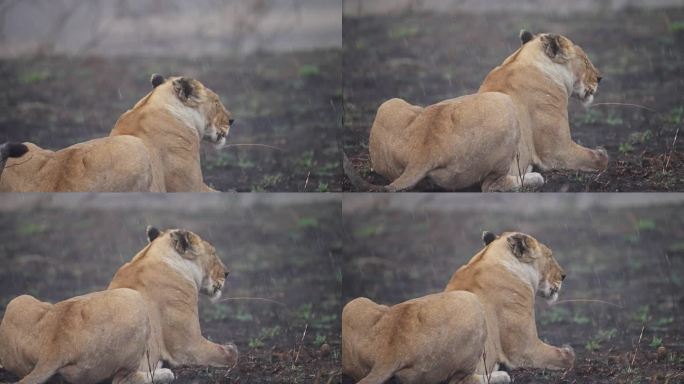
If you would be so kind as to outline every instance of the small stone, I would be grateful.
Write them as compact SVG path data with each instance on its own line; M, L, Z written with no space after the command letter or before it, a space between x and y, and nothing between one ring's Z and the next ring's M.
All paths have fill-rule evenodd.
M667 355L667 349L663 346L661 346L657 348L656 355L658 361L663 360Z
M325 357L329 355L331 351L331 347L327 343L323 343L319 349L321 357Z

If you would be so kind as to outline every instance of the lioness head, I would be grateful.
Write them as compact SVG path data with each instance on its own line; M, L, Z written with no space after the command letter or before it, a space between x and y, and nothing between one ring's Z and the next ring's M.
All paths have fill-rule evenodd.
M552 251L545 245L528 235L517 232L507 232L497 236L490 232L484 232L483 237L486 246L493 242L493 246L503 247L513 257L514 265L503 264L515 274L524 279L531 278L533 285L537 287L537 294L551 303L556 302L563 280L567 277L565 273L553 256Z
M152 74L151 83L156 90L170 92L187 109L182 109L171 107L170 111L186 123L196 128L201 138L214 144L218 150L224 147L230 128L234 121L231 114L220 101L218 95L198 81L188 77L173 77L166 79L162 75Z
M202 239L196 234L187 230L173 229L161 231L153 227L148 227L147 232L148 239L152 246L158 245L168 247L174 254L167 259L170 265L197 284L199 291L209 296L212 301L218 300L221 296L223 287L230 272L217 255L216 250L212 245Z
M523 45L535 46L546 54L552 62L565 67L571 77L572 87L572 94L580 100L585 107L591 105L594 95L597 91L598 85L602 79L598 71L581 47L575 44L569 38L559 35L546 33L534 35L527 31L522 30L520 36Z

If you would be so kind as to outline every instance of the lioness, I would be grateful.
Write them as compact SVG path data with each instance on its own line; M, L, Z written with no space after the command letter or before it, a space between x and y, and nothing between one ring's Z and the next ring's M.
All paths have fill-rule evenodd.
M237 360L237 348L232 344L223 346L209 342L201 336L197 310L198 293L202 292L214 299L219 298L228 273L212 246L192 232L181 230L169 230L162 232L150 227L147 232L150 243L117 272L108 290L80 296L54 304L39 301L26 294L10 301L0 325L0 363L6 369L23 378L19 383L43 383L57 373L72 383L96 383L110 378L113 383L166 383L175 379L170 369L160 368L164 361L172 366L187 365L234 366Z
M574 365L574 351L569 347L557 348L544 343L538 338L534 314L535 293L551 302L556 300L565 274L554 258L550 249L529 235L515 232L503 233L500 237L486 231L483 237L486 246L467 263L456 271L443 292L426 296L389 307L377 304L366 298L356 298L344 307L342 317L342 358L343 372L364 384L382 383L394 377L403 383L509 383L511 377L505 372L496 370L501 363L509 367L529 367L553 369L567 369Z
M601 80L599 73L582 49L566 37L553 34L532 34L526 31L521 31L522 46L502 63L488 74L477 93L448 100L423 108L397 98L384 102L379 108L370 132L369 147L372 170L394 181L384 189L391 191L410 189L427 176L442 188L454 190L480 184L482 191L508 191L517 190L524 186L536 188L544 184L543 176L531 171L534 165L542 170L561 169L596 171L605 169L609 159L604 149L591 150L580 146L571 139L568 115L568 99L573 94L587 107L591 102Z
M230 112L226 110L217 95L198 81L187 77L174 77L167 80L156 74L151 79L153 90L119 118L109 136L79 143L58 151L45 150L32 143L24 143L28 151L22 156L7 160L4 172L0 174L0 191L66 192L70 191L117 192L148 191L155 192L183 192L214 191L204 183L200 163L199 147L201 138L214 143L218 149L223 147L233 121Z

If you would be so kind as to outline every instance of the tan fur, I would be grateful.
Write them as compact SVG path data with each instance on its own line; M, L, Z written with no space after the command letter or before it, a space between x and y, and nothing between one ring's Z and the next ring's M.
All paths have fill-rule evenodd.
M28 295L17 297L9 303L0 326L0 362L6 369L23 378L20 384L42 383L58 373L71 383L96 383L110 378L115 383L167 383L175 378L169 369L161 368L162 360L172 366L187 365L205 365L221 367L233 367L237 360L237 348L231 344L223 346L209 342L201 336L197 309L198 293L202 292L218 299L224 284L227 270L216 255L213 247L191 231L169 230L162 233L117 272L108 290L80 296L54 304L41 302Z
M530 236L519 233L505 233L491 242L453 275L444 292L426 296L389 307L377 304L366 298L355 299L345 306L342 317L342 360L343 372L364 384L382 383L393 377L399 378L401 383L507 383L511 381L507 373L495 370L499 364L506 364L509 368L528 367L555 369L570 368L574 362L574 353L570 347L557 348L543 343L537 336L534 313L534 296L538 294L552 301L556 299L564 274L547 247Z
M179 230L169 230L162 233L132 259L118 270L107 289L128 288L138 291L146 303L151 325L150 346L150 357L152 361L163 360L172 366L193 365L205 365L217 367L233 367L237 361L237 348L233 345L220 345L206 340L201 334L198 312L198 296L200 292L210 295L213 300L219 299L228 271L216 254L215 248L192 232ZM179 248L182 244L185 237L189 245L186 252Z
M8 158L4 171L0 177L0 191L83 192L127 192L140 191L163 192L183 192L214 191L203 182L199 151L200 139L205 139L222 146L229 131L230 114L221 103L217 95L196 80L183 78L170 78L153 90L119 118L109 137L101 138L73 145L58 151L50 151L28 142L29 152L18 158ZM176 86L179 79L186 81L193 87L193 96L181 100Z
M571 93L577 96L586 104L590 103L598 85L598 72L581 48L562 36L541 34L526 43L487 76L476 94L443 101L424 108L412 105L401 99L393 99L385 102L379 108L370 133L369 148L373 171L393 180L388 189L394 191L409 189L426 176L442 187L453 190L480 184L483 191L501 191L516 190L524 186L535 188L544 184L541 175L530 171L534 165L543 170L560 169L595 171L605 169L608 159L604 149L592 150L580 146L571 140L567 107ZM559 49L556 53L548 47L556 43Z
M6 369L23 378L19 384L36 384L45 382L52 376L58 373L71 383L96 383L106 379L112 379L113 383L152 383L147 370L140 371L139 366L145 355L147 340L151 331L144 300L138 292L128 289L118 289L79 296L54 304L39 301L28 295L19 296L10 302L0 325L0 360ZM155 371L156 382L171 382L174 376L168 369L158 369L153 365L150 370Z

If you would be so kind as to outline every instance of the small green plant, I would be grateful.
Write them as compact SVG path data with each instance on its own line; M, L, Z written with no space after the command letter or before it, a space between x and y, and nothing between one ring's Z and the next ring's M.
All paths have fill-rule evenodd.
M591 322L591 319L588 317L580 313L575 313L572 319L573 322L580 325L587 324Z
M398 39L412 37L418 35L420 30L418 26L401 26L393 28L389 31L389 37L393 39Z
M296 165L301 168L310 169L313 167L314 162L313 157L314 153L313 150L307 150L302 153L300 157L296 161Z
M306 64L299 67L299 77L311 77L316 76L320 74L320 68L316 65L312 65Z
M320 181L316 190L318 192L329 192L329 184L324 182Z
M31 84L41 82L49 78L49 74L47 71L37 70L30 70L20 74L18 79L20 83L25 84Z
M635 228L636 226L636 230L641 231L655 230L656 228L656 224L654 220L648 219L639 219L636 223Z
M241 308L240 307L234 317L236 320L245 322L253 320L253 316L248 312Z
M624 142L619 144L619 152L623 155L633 151L634 149L633 145L631 143L627 142Z
M297 227L300 229L317 228L319 224L318 219L314 217L304 217L299 219L297 223Z
M317 333L315 338L314 342L313 342L315 346L319 347L324 343L326 342L326 336Z
M679 21L674 21L669 24L669 28L670 32L677 32L684 31L684 20L677 20Z
M680 124L684 119L684 106L678 106L671 111L669 117L668 116L668 121L673 124Z
M594 339L590 339L585 345L585 348L590 351L595 351L600 349L601 345L599 341Z
M364 238L373 237L381 234L384 232L385 228L384 224L380 223L381 224L370 224L363 227L359 228L354 231L355 236Z
M643 324L644 323L651 317L649 315L650 309L649 305L642 305L632 316L633 320Z
M623 124L623 122L622 118L616 115L612 114L610 114L606 119L606 123L611 126L614 126Z
M658 337L655 335L654 334L651 343L648 345L653 348L657 348L661 346L662 344L662 338Z
M260 348L264 346L264 344L262 340L258 338L250 338L249 342L248 344L250 348Z
M44 223L24 223L19 226L18 230L18 234L27 236L40 234L48 230L48 225Z
M598 121L599 117L600 117L600 113L595 110L591 109L588 109L585 114L581 117L579 121L583 124L592 124Z

